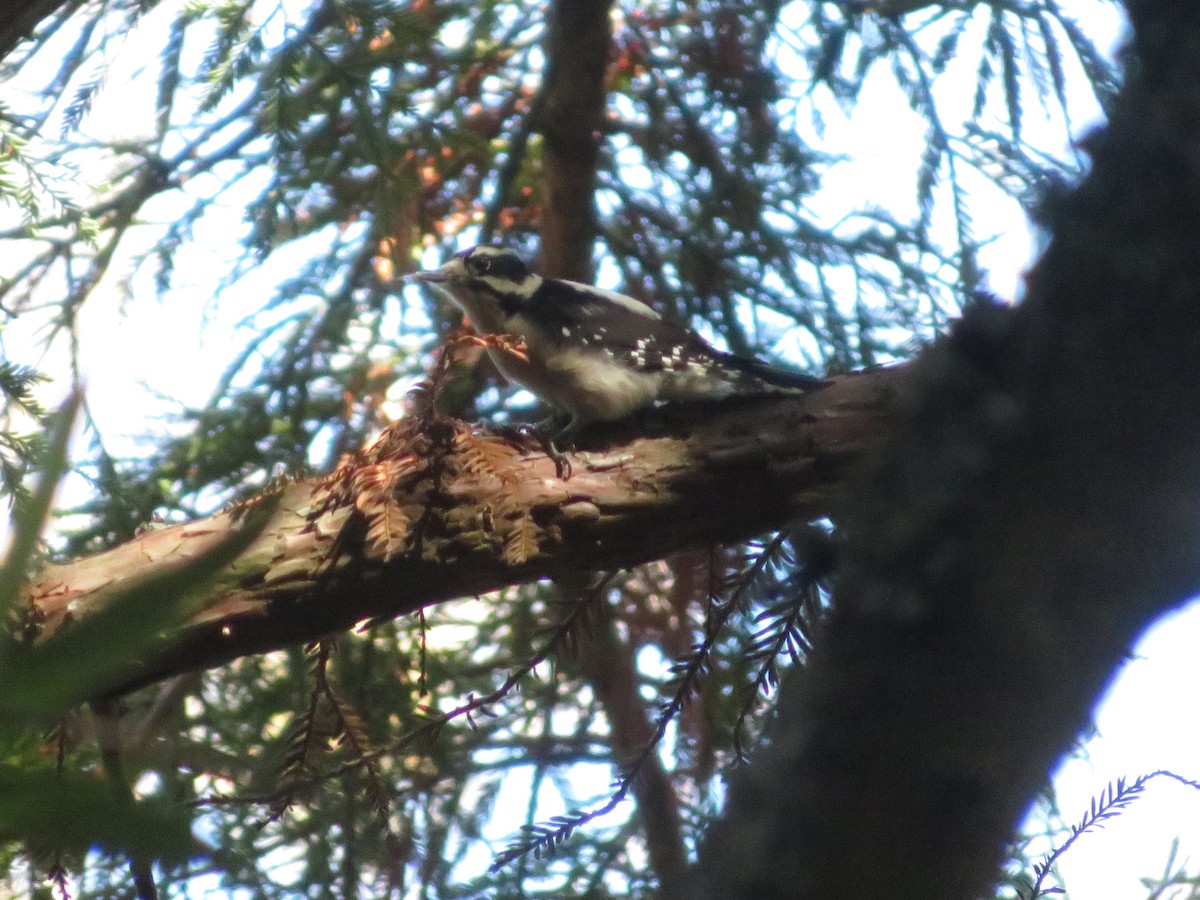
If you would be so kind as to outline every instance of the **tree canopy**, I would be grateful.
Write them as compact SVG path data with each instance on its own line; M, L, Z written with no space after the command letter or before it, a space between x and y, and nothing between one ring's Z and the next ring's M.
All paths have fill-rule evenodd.
M0 306L12 337L0 374L7 406L0 448L17 534L0 598L16 627L0 658L12 725L0 729L15 801L5 821L9 883L89 897L226 890L259 897L322 896L783 896L967 896L995 885L1002 847L1139 628L1192 589L1193 513L1165 493L1194 475L1179 438L1195 409L1161 373L1194 369L1191 193L1188 15L1167 3L1128 4L1141 41L1125 93L1101 38L1121 12L1110 2L665 2L108 0L36 3L1 27L0 194L7 201ZM402 275L485 241L517 247L545 274L615 286L727 348L833 377L830 392L772 406L653 417L581 438L589 464L565 481L521 438L467 424L529 421L534 402L499 379L480 347L456 339L462 316L402 283ZM86 311L109 302L134 317L147 305L197 305L229 327L206 403L181 408L140 453L115 452L85 388L56 417L37 406L38 379L78 380L81 345L108 339ZM1050 245L1019 308L992 296L996 248L1035 209ZM20 596L72 420L84 423L72 474L88 487ZM1087 145L1093 172L1084 182L1077 125L1102 112L1113 128ZM1102 611L1110 627L1072 646L1068 636ZM1154 544L1167 564L1139 576L1138 548Z

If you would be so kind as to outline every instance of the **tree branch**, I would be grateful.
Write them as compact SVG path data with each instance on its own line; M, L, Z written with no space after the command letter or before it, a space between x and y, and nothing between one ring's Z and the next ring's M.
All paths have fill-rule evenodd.
M606 97L605 78L612 40L611 21L612 0L557 0L550 8L545 46L547 65L538 123L545 140L543 183L546 196L541 234L542 270L548 276L591 282L591 255L597 231L594 195L597 163Z
M0 58L7 56L21 41L29 37L43 20L55 13L60 7L77 6L81 5L81 0L30 0L17 6L6 9L5 14L0 17Z
M219 574L198 615L149 658L134 661L117 681L123 689L344 630L365 619L392 618L438 602L582 570L600 571L637 565L685 548L741 540L799 518L828 515L846 472L883 430L907 370L899 368L848 376L804 397L777 397L709 407L668 407L652 415L656 422L607 429L610 444L574 454L570 479L561 479L544 453L528 452L451 420L402 420L368 451L324 480L301 480L284 487L270 523L235 563ZM102 612L122 589L199 556L227 535L240 516L237 508L195 522L150 531L106 553L45 569L26 590L29 631L44 643L80 619Z
M637 667L632 648L618 633L610 611L604 608L587 642L580 648L579 666L603 707L610 724L612 749L616 766L623 771L641 757L655 736L655 728L649 717L646 704L639 692ZM654 750L643 760L631 789L645 837L650 870L661 880L684 871L687 857L678 802L669 774Z

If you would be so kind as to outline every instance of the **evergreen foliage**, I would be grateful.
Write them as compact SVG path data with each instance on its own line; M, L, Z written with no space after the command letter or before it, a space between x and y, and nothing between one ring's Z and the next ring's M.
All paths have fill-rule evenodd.
M536 256L547 213L545 4L519 0L186 0L114 0L58 10L0 63L0 81L20 87L0 110L0 197L6 201L0 311L13 328L42 322L41 337L75 353L83 307L110 291L128 308L189 298L198 265L213 276L210 313L242 320L207 405L181 410L169 433L141 457L116 459L93 424L80 468L94 489L61 550L72 555L122 542L155 518L186 519L260 488L280 472L327 471L376 432L458 322L450 310L400 286L399 276L467 244L497 239ZM214 850L185 860L166 852L154 873L160 889L176 897L217 885L258 897L644 896L669 868L657 843L688 851L721 802L720 774L752 756L782 673L802 663L823 616L837 536L798 526L754 544L687 554L582 586L524 586L427 610L418 620L377 623L319 645L252 658L140 692L122 702L119 776L68 715L45 741L0 733L14 755L49 751L61 772L104 771L141 796L195 809L195 831ZM1028 207L1047 185L1077 177L1078 161L1060 152L1089 108L1103 109L1115 90L1115 69L1081 22L1112 4L1085 0L1074 18L1056 1L909 4L892 16L887 3L667 1L616 6L594 196L596 235L591 251L599 279L685 320L736 352L781 357L816 371L841 371L902 359L987 285L986 248L1001 228L982 209ZM874 152L898 153L915 134L907 199L844 209L825 185L848 163L840 119L895 104ZM124 896L130 860L71 842L55 848L33 829L21 853L7 856L11 882L52 880L78 897ZM30 361L0 361L0 478L13 499L43 457L12 411L43 420ZM518 397L468 381L441 399L466 417L526 418ZM656 801L677 808L680 834L646 833L635 810ZM600 665L626 667L623 696L596 677ZM665 771L667 792L652 799L653 767ZM118 91L133 97L121 115L104 103ZM148 45L158 57L130 67Z

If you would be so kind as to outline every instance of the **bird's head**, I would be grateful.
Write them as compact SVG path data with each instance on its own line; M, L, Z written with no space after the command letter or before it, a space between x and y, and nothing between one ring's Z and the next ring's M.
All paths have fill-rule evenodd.
M544 278L531 272L522 258L512 250L497 246L481 245L454 254L448 262L436 269L416 272L407 277L436 287L466 313L476 330L482 333L503 333L505 317L517 311L541 286Z

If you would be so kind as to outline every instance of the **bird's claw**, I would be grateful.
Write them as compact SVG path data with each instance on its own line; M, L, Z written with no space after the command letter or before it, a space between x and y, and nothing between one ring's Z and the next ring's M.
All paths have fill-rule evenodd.
M557 477L564 481L569 480L572 473L572 465L569 456L556 446L554 438L543 438L543 447L548 457L554 462Z

